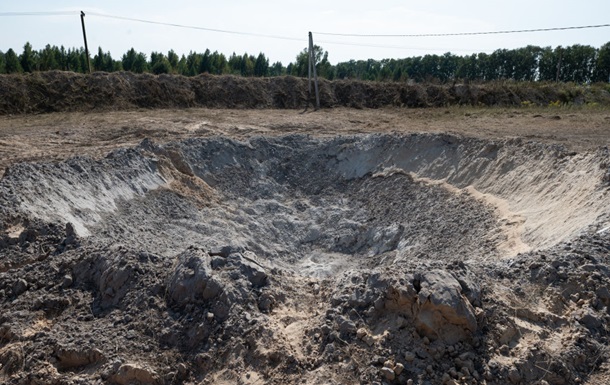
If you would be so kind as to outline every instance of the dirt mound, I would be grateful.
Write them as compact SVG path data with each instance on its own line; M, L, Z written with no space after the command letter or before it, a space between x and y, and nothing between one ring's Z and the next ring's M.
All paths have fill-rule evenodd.
M71 383L159 384L164 383L253 383L530 384L570 384L608 378L608 323L610 319L610 224L607 175L608 151L570 154L560 147L510 140L492 142L446 135L415 134L407 136L383 135L352 136L318 139L304 136L258 137L243 142L224 138L192 139L159 146L148 139L135 148L114 151L100 161L80 157L56 164L20 164L10 167L0 183L0 375L3 382L16 384Z
M98 72L88 75L57 71L49 71L15 75L0 75L0 115L67 111L120 110L139 108L178 108L201 107L226 108L277 108L298 109L307 106L307 80L293 77L249 78L230 76L215 76L206 74L194 77L170 75L135 74L128 72L110 73ZM584 103L610 104L610 92L606 86L580 86L572 84L545 84L502 82L476 85L468 84L441 85L373 82L350 80L320 80L320 102L323 107L345 106L360 108L377 108L385 106L428 107L454 105L519 106L523 103L547 106L551 103Z

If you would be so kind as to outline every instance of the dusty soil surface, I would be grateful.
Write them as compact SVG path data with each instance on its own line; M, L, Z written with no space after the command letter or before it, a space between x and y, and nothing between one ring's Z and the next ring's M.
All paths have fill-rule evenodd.
M565 146L570 151L588 150L610 145L610 110L601 108L486 108L452 107L437 109L405 109L401 108L367 109L336 108L304 113L300 110L171 109L106 112L81 112L7 116L0 118L0 170L18 161L64 160L75 155L85 155L99 158L117 147L135 146L147 137L160 142L200 137L223 136L242 139L257 135L274 136L293 134L328 136L370 133L410 133L419 132L446 133L494 140L519 137L525 140Z
M302 114L289 110L154 110L101 113L65 113L1 118L0 123L0 157L4 174L0 182L0 382L14 384L219 384L346 384L606 384L610 379L610 152L610 113L599 108L479 109L454 107L447 109L334 109Z

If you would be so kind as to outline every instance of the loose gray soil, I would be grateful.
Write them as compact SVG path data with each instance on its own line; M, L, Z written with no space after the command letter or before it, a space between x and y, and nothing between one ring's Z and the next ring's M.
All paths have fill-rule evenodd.
M175 122L170 130L182 125L189 134L149 139L130 137L69 156L78 146L49 151L35 162L19 162L30 155L4 160L5 171L0 186L0 382L10 384L297 384L606 384L610 379L610 154L607 147L592 146L593 134L570 142L567 135L535 141L512 135L406 132L352 133L308 130L307 124L299 126L293 119L295 135L265 131L260 123L251 135L193 131L191 123ZM57 132L76 130L70 123L52 125ZM342 120L341 126L360 125ZM287 122L280 130L291 131Z

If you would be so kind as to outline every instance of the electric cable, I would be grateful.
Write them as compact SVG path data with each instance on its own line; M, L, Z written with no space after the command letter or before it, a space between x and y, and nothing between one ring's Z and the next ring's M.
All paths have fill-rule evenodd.
M58 11L56 12L0 12L0 17L17 16L72 16L81 14L77 11Z
M114 19L144 23L157 25L161 25L181 28L199 30L221 33L249 36L268 38L285 40L296 41L306 41L306 38L301 38L273 35L254 33L248 32L227 30L210 28L197 26L193 26L174 23L161 22L127 17L105 14L94 12L85 12L86 15L90 15Z
M597 25L576 26L566 27L541 28L533 29L512 30L494 31L472 32L450 33L439 33L417 34L364 34L342 33L320 32L311 32L318 35L350 37L436 37L459 36L486 35L501 34L524 33L541 32L558 31L571 30L586 29L610 27L610 24L601 24Z

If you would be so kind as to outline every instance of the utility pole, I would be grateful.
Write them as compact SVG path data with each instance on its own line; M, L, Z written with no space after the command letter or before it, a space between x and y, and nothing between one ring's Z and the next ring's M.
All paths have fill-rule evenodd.
M315 93L316 99L315 110L318 110L320 107L320 102L319 93L317 72L315 64L315 54L313 41L312 32L309 32L309 62L308 75L309 91L309 95L311 95L311 73L313 70L314 80Z
M83 34L85 49L86 56L87 60L88 68L89 73L91 73L91 66L87 41L85 26L84 20L85 14L82 10L80 16L81 17L81 21Z

